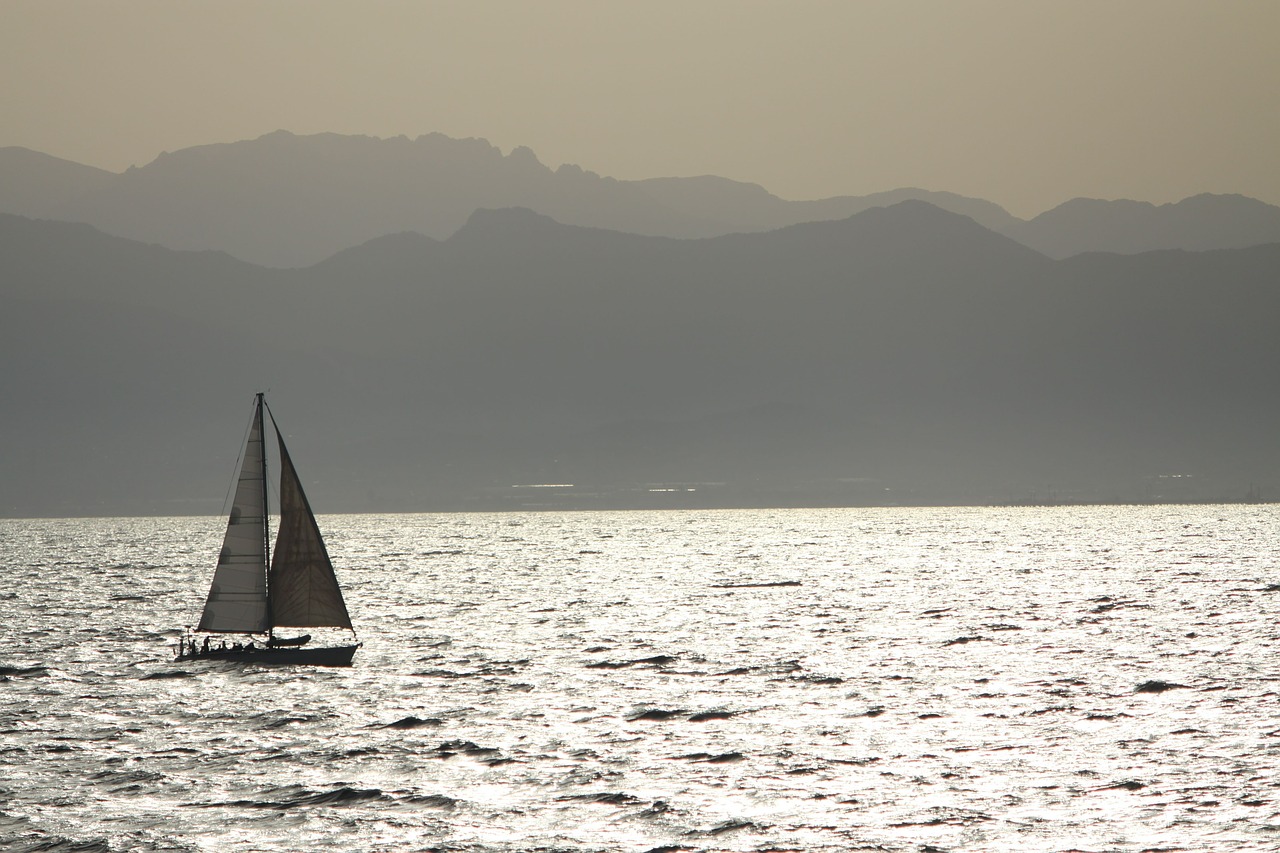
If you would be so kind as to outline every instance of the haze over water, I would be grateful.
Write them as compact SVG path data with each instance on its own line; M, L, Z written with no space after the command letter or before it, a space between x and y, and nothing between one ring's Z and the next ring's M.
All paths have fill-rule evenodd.
M265 851L991 850L1274 850L1280 829L1275 705L1280 515L1275 505L982 509L913 509L331 516L320 519L363 644L352 669L258 669L172 662L173 640L202 604L224 523L222 518L0 520L0 846L21 850Z

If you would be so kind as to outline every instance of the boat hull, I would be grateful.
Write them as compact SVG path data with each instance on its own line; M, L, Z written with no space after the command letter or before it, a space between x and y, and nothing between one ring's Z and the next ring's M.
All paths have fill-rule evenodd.
M267 665L302 665L340 667L351 666L358 645L309 648L263 648L232 650L212 650L196 654L184 653L176 657L177 661L209 661L247 663Z

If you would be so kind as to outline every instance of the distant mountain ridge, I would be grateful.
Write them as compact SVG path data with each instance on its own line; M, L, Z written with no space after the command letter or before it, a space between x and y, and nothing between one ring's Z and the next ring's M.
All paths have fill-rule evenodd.
M920 201L907 201L842 218L700 239L659 237L565 224L528 209L480 210L443 241L411 232L380 236L305 269L268 269L219 252L188 252L110 236L85 225L0 214L0 397L0 435L23 452L0 455L0 515L217 512L254 390L271 388L276 408L307 428L289 439L294 457L307 463L309 495L329 511L918 503L1053 500L1239 499L1252 489L1280 490L1280 400L1270 391L1280 354L1280 244L1228 250L1079 255L1056 261L965 217ZM530 491L521 484L574 484Z
M1175 203L1160 205L1134 201L1105 201L1094 199L1075 199L1064 203L1005 233L1052 257L1062 258L1086 252L1110 252L1129 254L1175 248L1195 251L1228 248L1240 248L1278 241L1280 230L1280 208L1240 195L1199 194Z
M19 148L0 148L0 211L30 217L89 223L107 233L178 249L221 250L260 266L305 267L374 238L409 231L443 240L461 227L476 209L525 207L566 223L647 235L690 239L736 233L767 231L808 221L842 219L867 209L915 199L958 213L1056 259L1087 251L1133 252L1175 248L1194 249L1231 248L1280 241L1280 208L1241 196L1204 195L1161 206L1125 201L1071 200L1026 222L991 202L948 193L906 188L859 197L844 196L812 201L785 201L758 186L710 176L623 181L566 164L552 171L522 146L506 155L482 139L453 139L436 132L412 139L319 134L304 136L278 131L252 140L199 146L161 155L149 164L115 174Z
M108 171L83 165L20 147L0 147L0 211L47 219L61 206L101 190L113 183L119 176Z

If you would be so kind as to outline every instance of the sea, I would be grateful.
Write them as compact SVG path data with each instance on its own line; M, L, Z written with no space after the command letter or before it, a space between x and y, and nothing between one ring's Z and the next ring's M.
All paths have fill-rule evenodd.
M0 849L8 851L389 851L652 851L1274 851L1280 848L1280 505L825 509L320 516L361 645L351 668L270 667L173 659L180 631L198 619L226 522L214 517L0 520Z

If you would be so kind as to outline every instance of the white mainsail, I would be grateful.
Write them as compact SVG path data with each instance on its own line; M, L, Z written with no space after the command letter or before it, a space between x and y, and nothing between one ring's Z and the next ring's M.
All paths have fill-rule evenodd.
M271 620L274 626L301 627L337 627L351 629L352 625L327 550L279 429L273 419L281 457L280 522L270 573Z
M198 628L205 632L236 633L265 633L270 627L266 582L266 509L262 401L259 396L256 405L222 549Z

